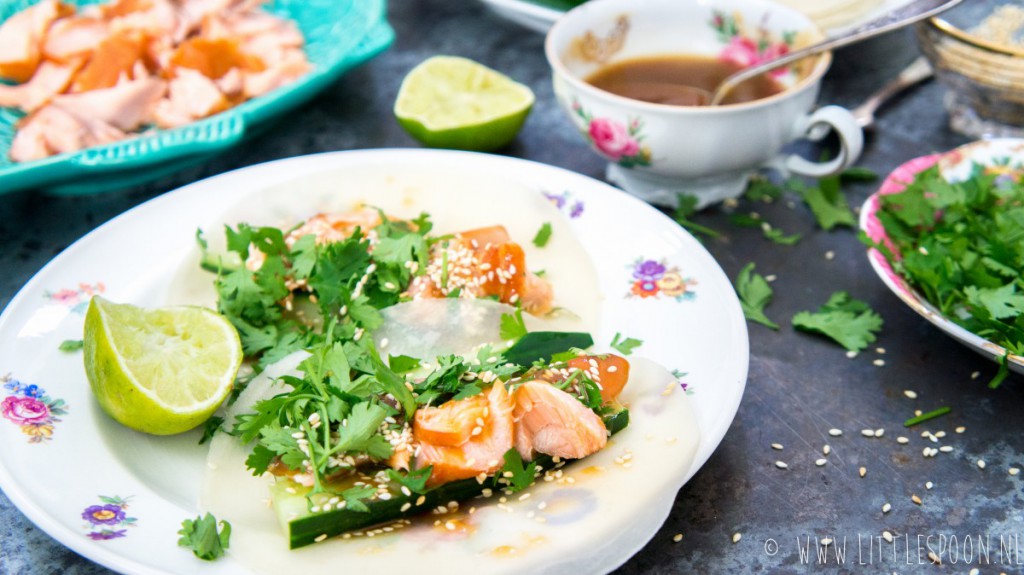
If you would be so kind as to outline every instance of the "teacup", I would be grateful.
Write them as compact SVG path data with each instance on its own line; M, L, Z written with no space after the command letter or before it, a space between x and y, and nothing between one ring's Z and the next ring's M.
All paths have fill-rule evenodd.
M810 177L823 177L844 170L859 158L863 144L863 133L848 110L833 105L814 110L821 81L831 62L831 54L813 57L773 73L783 91L746 103L717 106L675 106L630 99L596 88L585 81L593 72L614 63L635 58L670 55L698 55L730 60L746 67L780 52L793 50L824 38L823 34L803 13L762 0L592 0L568 12L551 29L546 40L546 54L552 69L556 98L594 150L609 160L607 178L638 197L653 203L674 206L680 193L696 196L700 207L742 194L751 175L763 166ZM794 154L783 154L783 146L800 138L820 140L830 129L836 131L841 149L833 160L815 163Z

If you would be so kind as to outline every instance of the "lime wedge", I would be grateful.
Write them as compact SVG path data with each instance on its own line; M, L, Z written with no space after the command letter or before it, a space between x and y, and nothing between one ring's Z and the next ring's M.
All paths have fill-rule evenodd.
M534 95L529 88L494 70L466 58L447 56L435 56L419 64L404 78L395 103L394 112L399 122L410 135L430 147L483 151L496 150L510 143L520 129L534 102Z
M209 418L230 392L242 358L240 339L235 329L225 317L205 308L184 306L149 310L126 304L118 304L93 296L87 311L84 329L84 357L86 374L93 392L104 411L123 425L144 432L160 435L179 433L194 428Z

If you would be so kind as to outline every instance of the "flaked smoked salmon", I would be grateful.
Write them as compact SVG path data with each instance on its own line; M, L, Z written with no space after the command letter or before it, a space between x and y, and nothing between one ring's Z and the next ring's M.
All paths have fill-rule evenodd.
M538 452L567 459L579 459L603 449L607 441L607 431L600 417L574 397L546 382L531 381L519 385L514 392L515 447L524 460L531 461Z

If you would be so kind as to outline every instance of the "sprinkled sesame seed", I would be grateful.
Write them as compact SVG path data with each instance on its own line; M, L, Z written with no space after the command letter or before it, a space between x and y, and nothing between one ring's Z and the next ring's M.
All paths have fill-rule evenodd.
M977 379L980 375L980 373L979 371L975 371L971 373L970 377L973 381L973 379Z
M892 507L890 503L885 503L882 507L881 509L883 513L888 513L890 512Z
M925 483L925 488L929 490L931 490L934 486L934 484L930 481L929 481Z
M732 541L734 544L739 542L742 538L742 534L738 532L734 533L732 537Z
M771 446L773 449L778 450L783 450L784 448L785 447L781 444L777 443L772 443Z
M453 521L449 520L444 523L445 529L450 531L454 531L455 530L457 526L456 525Z
M825 259L828 260L833 260L835 256L835 255L834 251L830 250L825 253Z
M884 428L880 428L875 430L875 438L879 438L883 436L885 431Z
M887 542L891 543L893 540L893 535L887 530L882 532L882 536Z
M962 426L960 426L956 428L955 431L957 434L961 434L965 432L966 431L966 427Z
M785 462L781 461L775 461L775 466L780 469L786 469L789 467L788 466Z
M941 561L937 554L933 551L929 551L928 554L929 559L935 564L941 564Z
M425 496L421 495L417 499L415 503L418 507L419 506L424 504L426 500ZM486 494L485 493L485 497L490 495L488 494L490 493ZM484 490L485 492L490 490Z
M1020 469L1016 467L1009 467L1008 471L1010 475L1015 476L1019 474L1020 473Z
M978 575L981 573L980 572L978 568L973 568L969 571L969 575Z
M866 437L875 437L875 433L874 430L868 429L863 429L861 432L862 435Z
M854 359L858 356L858 352L853 350L850 350L846 352L846 357L850 359Z
M386 492L378 494L378 498L381 500L389 500L393 497L390 493Z
M884 354L886 353L886 349L883 347L877 347L875 351L879 354Z
M609 373L612 373L617 372L617 366L613 365L611 366L610 366L605 370Z
M923 415L921 414L924 412L919 409L914 411L914 415L917 416ZM922 433L922 436L926 435L924 434L926 433Z
M986 463L984 460L980 459L977 461L977 465L980 469L984 469L986 467Z
M529 493L525 493L518 498L519 501L523 501L529 498L532 495Z
M955 449L951 446L946 445L948 446L943 446L939 448L939 451L946 453L952 452Z
M946 436L946 432L940 430L933 435L938 438L943 438Z
M904 393L905 396L910 399L915 399L919 396L918 395L915 391L909 390L905 390Z
M898 436L900 437L897 437L896 441L901 444L905 444L909 443L909 439L907 437L903 436Z
M314 541L318 543L323 541L327 539L328 535L324 533L315 538Z
M828 431L829 435L834 437L842 435L842 431L839 429L833 428Z
M677 543L681 541L683 539L683 535L681 533L677 533L677 534L673 536L673 541Z
M911 499L911 501L917 505L921 505L922 501L919 496L915 495L917 494L912 494Z
M408 487L403 485L401 488L401 491L405 496L410 497L411 495L411 491Z
M400 511L403 512L408 511L412 506L411 502L406 502L401 506Z
M863 466L859 468L859 475L861 478L865 477L867 472L866 467L863 467Z
M766 276L765 275L765 280L770 283L776 281L777 279L777 275L775 274L770 274Z
M881 367L885 365L885 361L882 359L876 359L871 363L876 366Z
M826 464L827 460L823 458L820 458L815 461L815 465L821 467L819 466L823 466Z
M825 537L820 540L820 544L823 546L828 546L832 544L834 540L828 537Z
M822 449L823 454L825 455L829 455L831 451L831 449L830 445L826 444L825 444Z

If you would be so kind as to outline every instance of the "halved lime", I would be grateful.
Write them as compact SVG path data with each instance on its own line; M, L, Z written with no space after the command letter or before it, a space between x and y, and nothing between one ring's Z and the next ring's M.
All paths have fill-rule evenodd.
M394 107L394 112L399 122L409 134L430 147L483 151L496 150L510 143L520 129L534 103L534 95L529 88L492 69L466 58L447 56L435 56L421 63L408 73L401 86Z
M160 435L179 433L194 428L209 418L230 392L242 358L240 339L234 327L226 318L206 308L183 306L149 310L131 305L114 303L99 297L93 297L87 311L84 329L84 359L86 373L92 389L102 409L125 426L144 432Z

